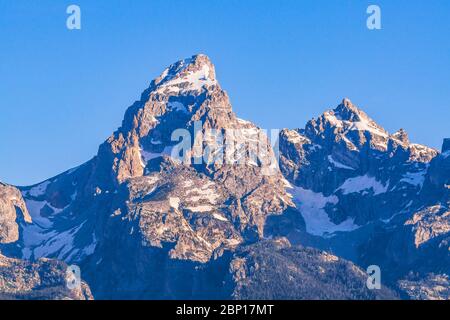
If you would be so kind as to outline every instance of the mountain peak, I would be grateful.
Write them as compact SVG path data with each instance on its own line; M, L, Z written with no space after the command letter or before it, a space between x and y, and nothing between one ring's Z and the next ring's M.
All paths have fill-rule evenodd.
M347 98L344 98L340 104L334 109L334 113L342 119L340 120L355 121L361 121L362 118L368 118L366 114L362 111Z
M217 84L215 73L215 68L209 57L203 54L198 54L186 59L180 60L166 68L163 72L154 82L154 86L162 91L174 91L178 92L183 91L199 91L204 86L211 86Z
M348 142L348 145L353 149L357 148L354 144L355 140L354 133L355 131L368 133L372 139L376 136L379 141L376 143L378 147L386 148L386 141L390 135L388 133L384 128L379 125L364 112L351 102L348 98L344 98L340 104L335 109L326 111L319 117L318 121L310 121L305 129L310 138L318 134L321 135L326 129L325 123L332 128L332 135L339 135L341 140ZM360 133L360 140L357 144L363 145L366 141L366 138ZM353 138L348 138L348 134L353 135Z
M400 141L405 144L410 144L409 138L407 132L402 128L393 134L392 133L392 137Z
M350 99L346 97L344 98L343 99L341 104L348 108L352 107L353 105Z

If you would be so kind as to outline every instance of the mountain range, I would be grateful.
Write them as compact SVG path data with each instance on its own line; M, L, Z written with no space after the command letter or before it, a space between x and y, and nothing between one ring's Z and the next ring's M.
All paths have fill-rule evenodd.
M450 299L450 139L444 139L441 151L410 142L404 129L391 134L346 98L336 107L309 121L304 128L282 130L274 136L251 122L238 118L232 109L228 96L216 79L215 67L206 55L197 55L172 64L144 90L140 98L127 109L121 126L102 144L93 158L81 165L35 185L22 187L0 183L0 297L23 299L386 299ZM80 266L82 281L73 291L65 286L66 270L69 265ZM368 289L366 268L373 265L380 267L382 286L378 289Z

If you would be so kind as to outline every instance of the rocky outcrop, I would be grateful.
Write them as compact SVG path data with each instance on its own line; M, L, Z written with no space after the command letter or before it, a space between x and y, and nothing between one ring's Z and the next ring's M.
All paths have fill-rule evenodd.
M414 214L412 218L406 221L404 225L411 225L414 236L414 243L417 248L436 238L450 234L450 210L446 207L438 205L436 206L428 207Z
M359 299L365 300L384 299L398 299L397 295L392 291L384 287L378 290L368 290L366 283L368 275L355 265L338 257L323 251L299 246L291 246L287 239L283 238L275 240L260 242L256 244L240 248L235 254L230 266L233 288L232 296L236 299L270 299L321 300L331 299L335 300L348 299L354 300Z
M30 217L25 203L19 190L11 186L9 186L0 182L0 243L11 243L17 241L19 237L19 228L17 220L21 219L27 223L31 223L31 217Z
M399 287L406 293L408 298L416 300L450 300L450 280L448 275L444 274L429 274L424 277L419 277L412 275L407 279L399 281Z
M86 283L82 282L80 286L77 286L70 290L67 284L68 279L66 271L68 266L65 263L53 260L43 259L33 262L16 259L8 258L0 254L0 300L52 300L89 300L93 298L89 288Z

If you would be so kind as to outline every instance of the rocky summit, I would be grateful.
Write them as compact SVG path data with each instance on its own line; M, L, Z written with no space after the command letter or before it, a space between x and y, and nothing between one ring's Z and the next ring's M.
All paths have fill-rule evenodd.
M422 282L437 275L445 280L450 270L449 240L450 204L447 139L441 152L428 147L410 142L406 131L402 129L390 134L348 99L344 99L337 107L308 122L304 129L284 130L280 133L280 168L290 183L294 202L304 221L304 228L286 228L275 231L279 235L286 235L294 243L301 243L331 251L365 268L370 265L378 265L383 271L385 283L394 288L405 289L403 278L412 277ZM446 291L430 287L430 296L448 299ZM415 298L420 294L411 295L411 290L406 290L407 297ZM445 292L442 296L435 292ZM403 281L400 287L398 281Z
M227 94L217 80L215 67L206 55L197 55L172 64L160 74L126 111L121 126L101 144L96 155L85 163L33 186L21 187L0 184L0 296L10 298L60 299L302 299L448 299L450 210L450 162L448 138L444 142L442 152L410 142L405 129L390 134L347 98L337 107L308 122L304 129L283 129L273 142L264 130L234 114ZM381 271L381 288L374 290L368 289L366 267L377 264ZM78 287L63 286L68 265L76 265L82 272ZM24 283L26 276L36 280Z

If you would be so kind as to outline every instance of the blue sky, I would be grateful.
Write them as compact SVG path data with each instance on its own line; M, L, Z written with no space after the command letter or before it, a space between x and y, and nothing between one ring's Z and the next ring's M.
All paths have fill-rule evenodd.
M0 181L21 185L35 183L78 165L94 156L98 147L120 124L125 110L168 64L197 53L205 53L214 61L219 82L229 94L235 111L241 117L252 121L264 128L303 127L306 121L337 105L343 97L348 97L389 131L393 132L402 127L407 130L412 141L440 148L443 137L450 137L450 1L392 1L322 0L298 1L170 0L124 1L0 0ZM370 3L380 5L382 15L382 30L371 31L366 28L366 9ZM66 27L66 7L74 3L81 7L82 30L69 31Z

